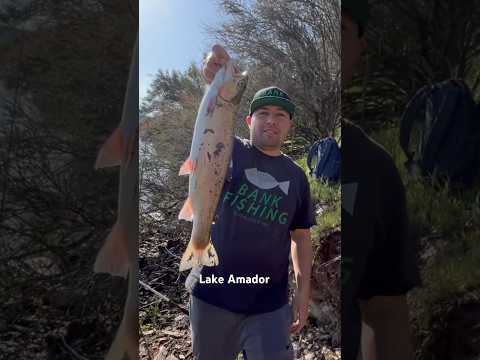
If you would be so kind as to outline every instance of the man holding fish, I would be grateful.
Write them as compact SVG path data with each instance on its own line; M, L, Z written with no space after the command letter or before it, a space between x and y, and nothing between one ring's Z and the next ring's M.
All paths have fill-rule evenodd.
M392 360L409 360L415 358L409 326L409 308L405 294L420 283L416 258L416 243L409 231L409 220L405 187L392 157L357 125L343 118L342 123L342 291L341 299L342 337L342 359L352 360L361 358L365 360L385 359ZM362 56L368 51L365 32L369 16L369 0L343 0L341 9L342 49L341 68L343 89L352 83L356 71L361 70Z
M261 89L254 95L246 121L250 131L250 140L240 139L233 135L233 120L247 81L246 73L240 73L222 46L215 45L205 61L204 76L209 85L199 110L190 155L179 173L190 175L189 197L178 217L194 221L190 243L180 265L180 270L193 268L186 282L187 289L191 292L190 316L194 357L198 360L234 360L241 351L247 359L292 360L294 356L289 333L299 333L307 321L312 259L310 229L315 223L307 177L301 168L280 150L294 124L295 106L285 91L276 87ZM288 305L288 273L290 252L296 281L293 306Z

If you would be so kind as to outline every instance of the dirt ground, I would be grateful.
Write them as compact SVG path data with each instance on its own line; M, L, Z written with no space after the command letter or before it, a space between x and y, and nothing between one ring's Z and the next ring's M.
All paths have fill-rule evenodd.
M59 267L50 274L32 272L28 275L19 271L8 279L8 284L4 283L2 287L8 291L0 293L0 359L5 360L39 359L48 360L65 360L69 359L98 360L103 359L120 321L126 292L126 284L125 280L104 275L94 275L90 263L94 257L84 257L85 262L65 264L65 268ZM9 268L3 268L3 274L13 270L11 263Z
M154 231L144 231L141 238L140 249L140 280L144 285L140 284L140 295L139 314L141 330L140 349L140 360L193 360L189 329L188 309L188 294L184 287L186 273L179 274L178 269L178 263L185 246L181 240L189 236L189 228L176 224L170 224ZM299 336L293 337L293 345L296 351L296 360L335 360L340 359L340 349L332 346L332 336L325 327L317 323L316 319L310 318L307 325Z

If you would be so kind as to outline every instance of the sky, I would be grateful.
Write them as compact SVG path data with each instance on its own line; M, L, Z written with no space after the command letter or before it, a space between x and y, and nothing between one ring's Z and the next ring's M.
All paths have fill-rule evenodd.
M174 70L185 71L193 61L199 66L205 53L209 51L214 42L212 36L206 33L205 27L219 24L224 17L219 8L216 0L139 0L140 12L140 23L139 34L140 38L139 49L139 93L140 99L145 96L148 88L158 70Z

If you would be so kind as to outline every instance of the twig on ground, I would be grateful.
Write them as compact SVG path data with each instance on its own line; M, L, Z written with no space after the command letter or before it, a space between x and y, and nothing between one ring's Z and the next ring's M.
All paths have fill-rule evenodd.
M69 345L68 344L63 336L61 337L63 345L76 359L83 360L89 360L89 359L81 355L74 349Z
M188 315L188 310L181 305L172 300L163 294L162 294L147 284L139 280L139 283L146 289L150 291L157 296L163 300L170 303L174 305L182 311L183 313Z
M157 300L159 299L155 300L145 305L140 306L139 309L140 310L142 310L146 308L150 307L150 306L160 302L162 300Z
M181 257L175 254L165 247L163 247L164 250L173 257L179 260L181 260Z
M327 266L331 264L332 263L339 261L341 258L341 256L339 255L334 258L327 261L319 265L318 264L318 268L322 268Z

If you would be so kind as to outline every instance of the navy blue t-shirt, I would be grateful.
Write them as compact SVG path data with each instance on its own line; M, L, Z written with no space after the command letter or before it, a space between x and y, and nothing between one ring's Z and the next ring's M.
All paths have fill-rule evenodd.
M382 147L367 136L362 129L344 119L342 126L342 262L341 279L342 277L341 298L342 359L356 359L360 348L361 334L361 313L357 300L367 300L375 296L393 296L404 295L415 286L421 284L417 264L417 251L416 240L409 232L409 223L405 190L400 176L392 158Z
M191 285L193 295L208 303L233 312L245 314L253 314L273 311L285 305L288 301L288 271L291 240L289 232L298 229L307 229L315 224L308 181L303 170L286 155L268 156L253 146L249 141L235 138L231 166L224 185L211 235L213 244L219 257L219 265L212 267L202 267L201 272L202 279L213 276L224 278L224 284L201 284L196 278ZM231 275L245 277L269 277L268 283L258 284L249 284L227 283ZM193 270L190 277L196 277Z

